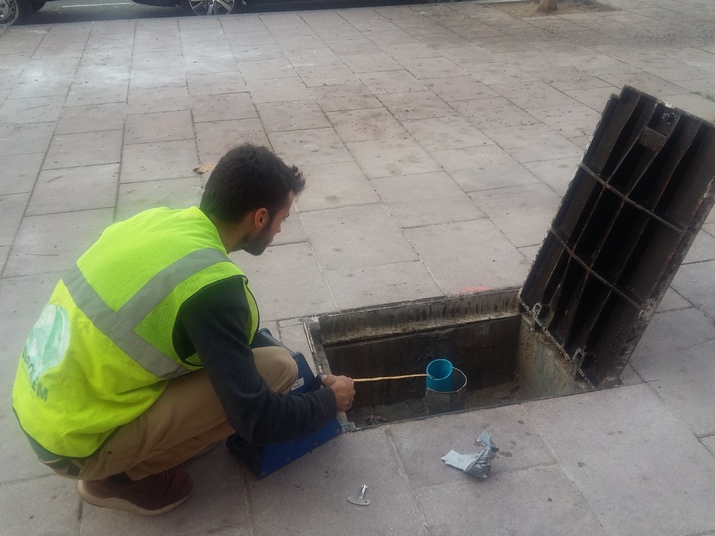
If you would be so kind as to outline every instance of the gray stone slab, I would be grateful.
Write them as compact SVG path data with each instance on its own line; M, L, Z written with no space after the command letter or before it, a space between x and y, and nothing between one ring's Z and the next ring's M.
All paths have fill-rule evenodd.
M545 536L581 534L603 536L607 534L580 493L557 466L531 468L513 473L493 475L485 481L475 480L441 485L418 490L417 498L432 534L473 534L476 526L480 532L524 536Z
M306 188L298 198L297 202L301 212L306 212L352 205L359 205L375 203L380 199L372 186L358 165L353 161L313 165L300 165L299 169L301 170L306 180Z
M442 99L447 102L466 100L473 100L481 98L491 98L499 96L495 91L471 75L463 75L440 78L426 79L422 82L432 91Z
M715 280L712 275L715 271L715 260L706 262L690 264L681 266L673 281L672 286L680 295L711 317L715 319Z
M396 71L373 72L357 73L364 85L373 93L377 95L392 93L402 93L416 91L423 91L427 89L423 83L406 70L394 70Z
M424 148L430 152L460 148L488 145L493 144L492 140L475 127L463 117L451 115L450 116L411 120L403 120L402 123L412 137Z
M331 65L299 66L295 67L296 71L308 88L329 86L330 85L341 85L346 84L359 83L360 79L348 68L339 64Z
M104 131L94 132L56 135L52 140L42 169L52 169L120 163L120 158L123 135L122 131Z
M401 227L406 228L478 219L486 216L446 172L434 172L413 175L373 179L371 183Z
M662 312L688 308L693 306L675 291L670 287L666 292L658 306L657 312Z
M14 86L8 97L11 99L36 98L59 96L63 96L67 94L72 79L65 78L53 79L48 80L31 78L22 78Z
M381 107L374 108L327 112L327 117L340 138L345 143L351 142L383 139L388 138L402 138L406 137L406 131L390 112Z
M340 58L353 73L360 73L384 71L393 71L401 69L403 67L389 55L383 52L374 52L372 53L341 54Z
M601 117L601 114L582 104L574 101L558 105L531 109L528 112L561 135L569 139L579 137L592 135Z
M494 224L515 246L520 247L541 244L555 215L560 203L560 197L544 184L527 184L521 186L473 192L469 195L476 204Z
M573 90L580 90L594 88L606 87L612 85L607 82L577 67L561 67L544 68L543 66L533 74L550 86L560 91Z
M98 209L66 213L32 216L25 217L21 224L3 275L8 277L62 271L67 270L72 264L99 236L102 230L112 223L114 209Z
M127 115L124 139L124 144L161 142L179 140L194 139L192 116L190 110L161 112Z
M51 475L50 476L12 483L0 485L0 508L4 513L0 528L3 533L21 536L27 535L48 534L59 536L72 536L79 533L80 500L75 490L76 482Z
M10 155L4 157L3 168L0 172L0 196L5 195L19 193L26 193L32 190L44 157L44 153L31 153L33 154Z
M467 147L459 149L437 151L432 152L432 156L452 177L465 192L470 192L496 188L503 188L539 182L537 178L503 149L496 145L478 147Z
M572 157L563 159L547 160L536 162L525 163L524 167L530 171L534 175L550 187L557 195L561 196L565 193L570 182L575 175L578 165L582 158L578 157Z
M482 63L477 61L476 63L462 65L462 67L479 81L490 86L492 85L512 83L524 81L532 81L536 79L533 75L514 66L504 62ZM503 46L503 43L497 43L497 47ZM524 43L519 42L521 47L525 47Z
M303 242L308 242L308 238L303 227L302 221L300 216L295 209L292 209L288 218L282 222L279 233L274 238L272 244L273 246Z
M15 124L4 124L0 123L0 149L4 155L21 155L46 151L52 139L53 130L55 126L55 122L47 122L43 123Z
M714 260L715 258L715 238L703 230L701 230L696 236L684 260L685 264Z
M292 65L288 59L284 57L279 57L270 59L250 61L238 61L238 67L242 76L247 81L288 78L296 78L296 73Z
M422 262L416 261L342 270L326 271L326 275L339 309L348 309L408 301L443 295L442 292Z
M334 305L328 287L310 245L306 243L271 246L259 257L254 257L244 252L231 255L232 259L245 273L258 303L262 321L275 320L314 315L334 310Z
M111 208L115 207L119 168L118 164L103 165L42 171L39 175L26 212L27 215L34 215L104 208Z
M55 130L55 134L67 134L111 130L123 130L124 126L126 110L126 104L122 103L112 103L108 104L104 104L81 106L64 107L61 114Z
M416 536L428 534L423 517L408 489L398 461L389 441L381 430L372 430L352 434L342 435L282 469L280 474L259 481L249 480L254 532L256 536L292 533L300 534L333 535L336 523L340 525L339 532L347 536L370 534L388 534ZM358 507L348 502L346 497L359 493L362 484L368 485L366 496L372 501L368 507Z
M61 96L38 97L26 98L6 98L0 106L0 121L8 123L19 123L23 124L56 121L59 117L65 97Z
M19 193L0 196L0 234L0 244L8 246L12 245L26 209L29 197L28 193Z
M412 91L414 92L382 95L379 98L386 108L400 121L440 117L448 117L454 115L454 110L440 98L431 91Z
M295 68L306 67L323 66L336 65L342 63L336 53L327 46L315 49L306 49L285 50L284 54Z
M190 74L186 76L190 96L193 97L201 95L212 95L241 92L247 90L245 81L239 72L230 72L194 74Z
M552 129L543 124L533 124L491 129L485 129L484 133L492 139L518 161L524 163L554 159L578 157L583 153L582 149Z
M65 101L65 106L95 105L99 104L116 103L126 103L128 92L128 80L125 79L111 82L97 81L88 81L74 82L72 85Z
M710 121L715 120L715 101L705 96L694 94L688 95L675 95L668 98L668 103L673 106L678 107L692 114Z
M163 88L185 88L187 84L187 76L183 69L170 64L148 68L143 67L131 70L129 85L130 93L139 90L160 90Z
M348 84L333 86L311 88L310 90L315 100L318 104L325 112L350 110L381 107L381 103L368 89L364 84L360 83L358 84Z
M351 269L418 260L414 250L386 207L379 205L364 205L305 213L301 215L307 234L322 267L327 270Z
M267 133L280 131L311 129L330 127L330 123L322 110L315 102L309 101L285 101L281 102L260 103L256 105L260 119Z
M138 182L150 180L172 179L192 176L194 168L199 164L196 152L196 143L192 140L179 140L157 143L148 143L123 146L122 165L120 173L120 182Z
M522 125L530 125L538 122L538 120L503 97L490 97L471 100L457 101L449 103L457 112L468 120L476 127L482 130L499 128Z
M680 419L671 413L649 386L644 384L570 397L559 398L526 405L527 411L539 434L552 449L564 472L584 497L609 535L651 535L693 534L712 530L715 525L715 514L710 506L713 499L712 479L715 473L715 459L698 441Z
M390 138L381 140L371 140L346 144L349 150L357 162L369 178L376 178L439 171L440 167L434 159L417 143L411 139Z
M211 163L216 164L227 151L236 146L247 142L262 146L269 146L268 139L260 119L250 119L196 123L194 128L196 133L196 141L198 148L199 158L202 163Z
M343 143L332 128L323 129L311 129L298 131L276 132L269 134L269 140L276 153L287 162L299 166L313 164L323 164L337 162L349 162L354 160Z
M512 405L503 407L432 417L427 420L420 420L391 425L388 432L394 443L398 454L405 468L405 472L412 486L418 489L442 484L463 482L477 483L473 476L445 464L440 458L452 450L464 454L479 452L483 447L474 444L476 437L483 431L488 431L500 450L492 465L492 475L498 478L503 474L537 466L555 465L556 461L548 447L539 437L522 406Z
M142 89L130 89L128 95L127 114L143 114L184 110L189 110L192 104L189 98L187 88L183 86L181 87L169 87Z
M444 293L450 295L477 289L521 286L528 271L530 263L504 235L487 219L410 229L404 232Z
M446 57L431 57L427 58L413 58L415 59L401 58L400 61L401 65L411 73L418 79L445 78L453 78L462 76L466 73L464 70ZM449 46L444 36L440 36L440 46Z
M566 94L597 112L601 114L604 110L607 103L611 96L620 94L620 88L615 86L608 86L608 87L571 90L565 91Z
M230 93L232 94L212 95L199 95L191 98L191 109L193 116L195 122L217 121L224 120L249 119L259 117L248 93Z
M305 100L313 98L310 90L300 78L285 78L286 79L250 80L247 81L247 87L251 95L253 103Z
M120 185L116 211L116 220L118 221L126 219L147 209L165 206L172 208L184 208L199 204L202 192L201 177L196 177L125 183Z

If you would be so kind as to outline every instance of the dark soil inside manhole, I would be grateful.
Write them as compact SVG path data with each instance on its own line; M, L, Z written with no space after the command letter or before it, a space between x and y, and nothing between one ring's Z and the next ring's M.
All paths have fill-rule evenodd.
M550 12L541 12L537 11L538 3L529 0L521 2L505 2L490 4L488 6L512 16L522 18L548 16L555 16L569 14L588 13L610 11L615 11L617 9L591 0L558 0L558 9Z

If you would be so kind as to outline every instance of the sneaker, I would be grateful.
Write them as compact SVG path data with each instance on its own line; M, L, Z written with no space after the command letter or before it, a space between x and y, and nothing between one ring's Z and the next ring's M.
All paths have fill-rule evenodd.
M177 470L168 470L137 481L130 480L122 474L102 480L79 480L78 485L78 492L82 499L88 503L96 506L121 510L152 516L160 515L175 508L184 502L191 494L194 484L192 477L187 473Z

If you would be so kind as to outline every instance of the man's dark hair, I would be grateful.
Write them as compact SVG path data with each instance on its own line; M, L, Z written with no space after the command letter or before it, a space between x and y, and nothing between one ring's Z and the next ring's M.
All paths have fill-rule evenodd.
M281 159L266 148L247 143L230 150L222 157L209 177L199 206L203 212L227 222L237 222L253 209L266 208L272 216L285 205L290 191L297 195L303 191L305 181L300 171L294 166L289 167Z

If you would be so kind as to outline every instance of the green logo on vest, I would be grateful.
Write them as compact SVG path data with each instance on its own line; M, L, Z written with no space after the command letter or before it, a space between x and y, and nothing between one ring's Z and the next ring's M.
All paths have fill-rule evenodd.
M45 372L60 363L65 356L69 344L70 334L69 316L66 310L54 305L47 305L43 311L40 317L33 327L27 339L23 354L23 359L27 366L28 377L32 384L33 389L39 397L46 401L48 392L40 380Z

